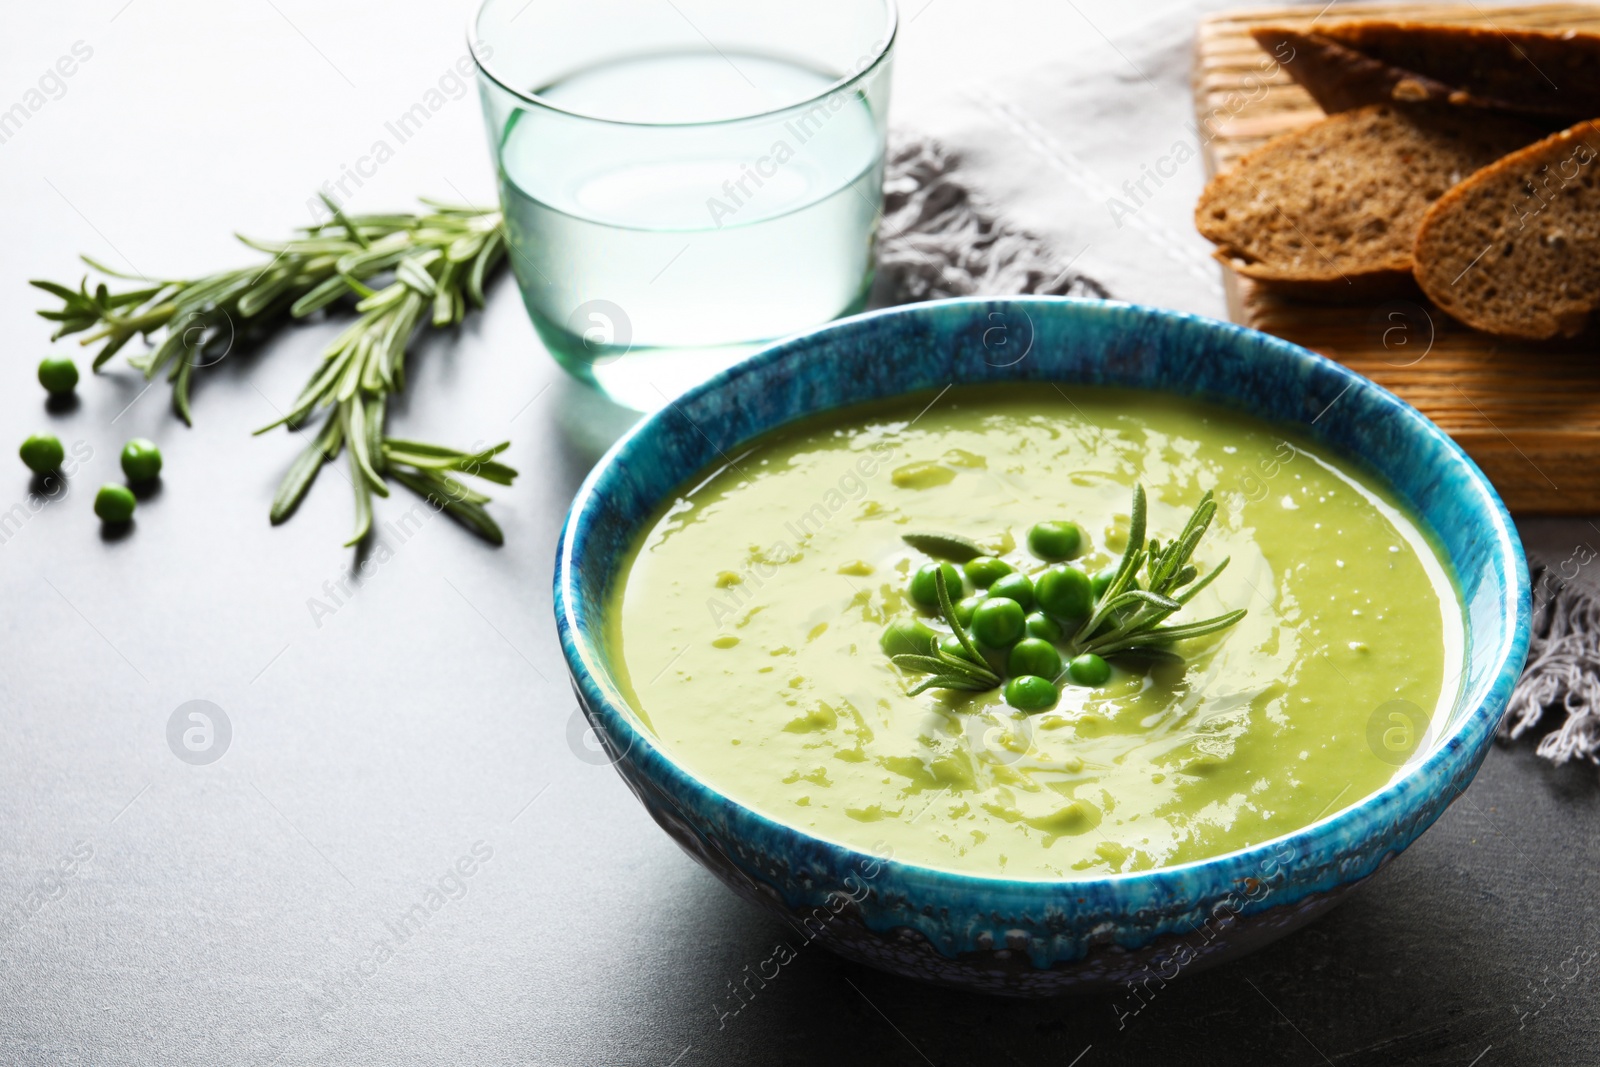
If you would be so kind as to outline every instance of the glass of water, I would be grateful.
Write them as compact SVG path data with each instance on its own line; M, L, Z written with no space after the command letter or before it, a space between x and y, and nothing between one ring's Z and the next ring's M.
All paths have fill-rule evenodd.
M628 407L649 410L770 341L862 309L870 286L881 205L891 53L897 23L893 0L485 0L470 33L516 277L537 332L566 369Z

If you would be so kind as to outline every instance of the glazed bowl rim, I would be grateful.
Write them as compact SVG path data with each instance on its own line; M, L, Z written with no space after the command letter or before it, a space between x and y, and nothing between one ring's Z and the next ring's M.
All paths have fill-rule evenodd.
M640 419L593 466L574 498L559 537L554 580L554 608L565 660L580 702L606 719L602 726L613 744L612 759L642 763L646 777L724 804L766 832L791 835L862 861L882 863L925 880L1028 892L1070 888L1086 893L1141 881L1171 882L1174 889L1189 888L1188 878L1211 867L1223 873L1251 857L1269 857L1276 847L1333 835L1343 823L1363 828L1358 840L1366 840L1385 825L1384 813L1401 818L1426 805L1431 789L1447 781L1464 756L1476 765L1486 753L1526 656L1530 637L1530 584L1524 552L1509 513L1487 477L1462 448L1417 409L1375 382L1315 352L1260 331L1196 314L1121 301L1070 297L1021 295L993 297L961 297L879 309L844 318L762 349ZM1469 472L1474 518L1485 521L1482 536L1494 536L1490 560L1499 559L1506 575L1503 629L1485 678L1483 697L1469 709L1467 676L1473 655L1473 624L1465 603L1461 606L1465 642L1459 688L1443 729L1422 758L1411 757L1385 785L1360 799L1280 835L1199 859L1141 870L1085 877L1016 877L928 865L874 855L865 848L789 824L741 802L681 764L644 728L626 699L614 699L597 677L621 694L600 643L578 623L584 601L573 543L628 451L656 432L679 403L734 386L742 379L780 362L803 359L818 340L877 320L940 313L948 308L996 306L1067 307L1081 315L1130 315L1174 320L1222 335L1233 350L1250 341L1277 358L1327 370L1346 382L1344 391L1360 388L1399 413L1412 433L1430 439ZM1295 426L1337 454L1351 459L1351 451L1320 438L1305 419L1272 419L1241 404L1234 408L1261 420ZM1447 569L1458 597L1462 595L1454 563L1425 519L1416 516ZM821 406L774 422L762 432L844 406ZM1227 393L1216 392L1190 399L1226 407ZM1183 395L1160 387L1122 384L1109 387ZM661 489L658 504L683 485L681 480ZM1382 478L1376 464L1357 453L1353 457ZM918 392L921 388L885 393L882 399Z

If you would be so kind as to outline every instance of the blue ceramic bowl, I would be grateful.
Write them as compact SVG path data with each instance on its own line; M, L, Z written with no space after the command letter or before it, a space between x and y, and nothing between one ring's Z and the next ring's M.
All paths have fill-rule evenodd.
M1265 334L1193 316L1129 305L1050 298L934 302L857 316L764 350L643 421L611 449L585 481L566 520L555 575L555 613L578 700L623 778L658 822L682 847L740 894L781 914L793 928L847 957L900 974L971 989L1026 996L1164 980L1250 951L1308 922L1409 845L1466 788L1484 758L1524 660L1529 636L1529 581L1519 540L1503 504L1479 469L1442 431L1397 397L1334 362ZM1290 835L1202 861L1131 874L1058 882L952 873L884 859L773 821L721 794L658 748L619 692L602 640L605 604L628 548L660 502L678 486L755 435L791 420L859 402L962 382L1035 381L1123 386L1198 397L1298 428L1381 473L1435 533L1459 582L1469 632L1464 691L1444 727L1389 786Z

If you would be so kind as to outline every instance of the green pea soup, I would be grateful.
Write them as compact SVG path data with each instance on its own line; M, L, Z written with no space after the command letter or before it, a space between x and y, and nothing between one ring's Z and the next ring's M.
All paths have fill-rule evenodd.
M1383 787L1456 698L1466 638L1458 593L1426 533L1377 476L1293 431L1208 404L1145 392L1075 387L969 386L850 409L780 427L685 486L660 509L630 554L608 604L607 650L628 700L658 745L692 773L743 805L820 837L933 868L1017 878L1091 877L1199 860L1294 831ZM1193 560L1203 574L1227 556L1230 566L1172 622L1248 609L1232 629L1175 645L1183 662L1112 659L1111 680L1092 689L1063 678L1060 702L1030 714L1006 704L1001 691L908 693L922 679L891 664L878 639L895 620L941 621L909 597L910 577L930 559L901 540L906 532L939 531L980 542L1022 574L1038 575L1049 564L1028 551L1028 532L1039 521L1074 521L1083 534L1071 565L1093 574L1119 559L1128 537L1131 487L1146 488L1149 536L1170 540L1209 490L1220 507Z

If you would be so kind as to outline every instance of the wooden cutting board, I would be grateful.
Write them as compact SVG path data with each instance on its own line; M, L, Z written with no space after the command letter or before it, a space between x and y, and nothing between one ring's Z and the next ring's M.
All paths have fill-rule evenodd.
M1482 334L1456 323L1420 295L1359 304L1321 305L1279 297L1220 265L1234 321L1283 337L1335 359L1396 392L1452 435L1487 473L1512 511L1522 514L1600 514L1600 352L1595 342L1552 344L1509 341ZM1200 23L1193 90L1208 173L1216 174L1271 137L1317 120L1323 112L1248 36L1248 26L1269 22L1305 28L1322 19L1369 17L1600 31L1600 5L1549 3L1528 6L1421 3L1335 3L1318 14L1317 7L1267 7L1219 14Z

